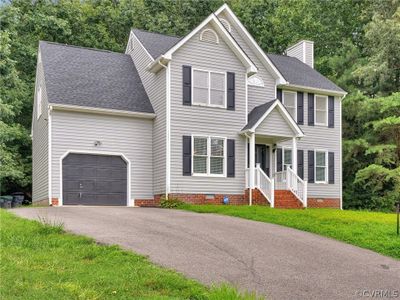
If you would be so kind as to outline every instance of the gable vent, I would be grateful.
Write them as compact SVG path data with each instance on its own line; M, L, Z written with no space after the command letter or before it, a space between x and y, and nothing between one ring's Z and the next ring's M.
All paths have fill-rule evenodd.
M225 19L221 18L219 19L220 21L226 29L230 32L231 32L231 27L230 23Z
M210 29L205 29L201 32L200 36L200 40L206 42L218 44L219 42L219 38L217 34L214 30Z

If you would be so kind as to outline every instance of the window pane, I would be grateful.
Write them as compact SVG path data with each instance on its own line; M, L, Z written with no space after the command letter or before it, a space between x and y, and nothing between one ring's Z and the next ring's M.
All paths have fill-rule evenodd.
M326 111L317 111L316 114L316 123L319 123L326 124Z
M195 87L199 87L208 88L208 72L193 70L193 84Z
M291 116L294 118L295 118L295 108L286 107L286 108Z
M326 162L326 157L325 152L316 152L316 166L324 166L325 168Z
M198 156L194 156L193 159L193 172L196 173L207 173L207 157Z
M322 97L316 96L316 109L319 110L324 110L326 111L327 107L326 109L327 102L325 97Z
M194 103L203 104L207 104L208 102L208 89L200 88L193 87L193 101Z
M224 140L220 139L211 139L211 156L224 156Z
M212 89L225 90L225 74L215 73L211 73L210 75L211 87Z
M210 95L210 104L213 105L217 105L224 106L225 104L225 92L223 91L215 90L211 90Z
M285 92L284 95L284 105L287 106L291 107L295 107L295 94L293 93L289 93Z
M325 167L316 167L316 181L325 181Z
M285 149L284 152L284 164L291 165L292 161L292 153L291 149Z
M211 157L210 160L210 173L213 174L223 174L223 158L221 157Z
M194 155L207 155L207 138L196 138L198 137L194 138Z

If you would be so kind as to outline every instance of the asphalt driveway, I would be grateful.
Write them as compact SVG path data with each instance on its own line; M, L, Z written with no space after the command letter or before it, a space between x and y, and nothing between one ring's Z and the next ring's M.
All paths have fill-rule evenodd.
M379 291L387 292L394 296L400 292L400 262L376 253L316 235L276 225L231 217L209 214L200 214L184 211L148 208L104 207L51 207L47 208L23 208L12 210L18 215L33 219L40 217L64 223L66 230L92 237L101 242L120 245L124 248L146 255L154 262L181 272L188 276L206 284L228 282L242 289L252 290L271 299L351 299L371 298L372 293Z

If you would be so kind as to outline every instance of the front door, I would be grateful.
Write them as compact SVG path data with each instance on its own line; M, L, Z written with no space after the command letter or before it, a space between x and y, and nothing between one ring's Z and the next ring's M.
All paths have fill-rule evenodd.
M266 145L264 145L256 144L255 154L255 158L256 164L259 163L262 170L270 177L270 146Z

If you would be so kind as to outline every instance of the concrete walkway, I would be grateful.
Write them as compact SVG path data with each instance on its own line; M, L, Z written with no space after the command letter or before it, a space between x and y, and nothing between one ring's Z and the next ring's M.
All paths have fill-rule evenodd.
M198 214L184 211L149 208L105 207L50 207L48 208L23 208L11 210L18 215L33 219L40 217L64 223L66 230L76 233L92 237L101 242L120 245L124 248L146 255L155 263L174 269L205 284L228 282L242 289L254 291L271 299L359 299L362 292L365 298L376 290L388 292L399 297L400 287L400 262L373 252L316 235L276 225L211 214Z

